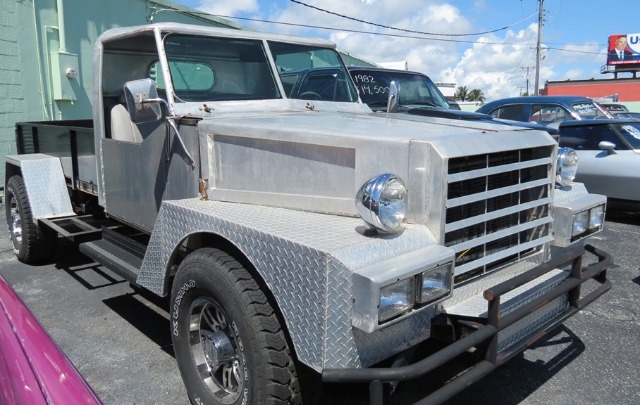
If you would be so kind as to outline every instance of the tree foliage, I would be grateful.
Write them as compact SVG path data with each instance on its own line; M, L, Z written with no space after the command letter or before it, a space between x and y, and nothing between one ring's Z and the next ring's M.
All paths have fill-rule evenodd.
M458 100L463 101L467 101L468 95L468 90L466 86L460 86L456 89L455 98Z
M484 102L485 98L484 93L479 89L474 89L470 90L465 86L459 86L456 90L454 97L458 100L463 101L469 101Z
M474 89L469 92L467 97L469 101L484 102L485 98L484 94L483 94L482 90L478 89Z

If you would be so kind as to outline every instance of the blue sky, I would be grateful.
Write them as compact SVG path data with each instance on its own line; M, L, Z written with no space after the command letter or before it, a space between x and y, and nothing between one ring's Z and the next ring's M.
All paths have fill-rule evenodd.
M231 20L261 31L327 38L336 43L339 49L376 63L407 61L409 69L427 74L435 81L450 82L482 90L488 100L517 95L526 90L528 72L529 91L533 93L539 0L469 0L447 1L419 0L298 0L308 5L375 24L439 35L424 35L398 31L344 18L287 0L173 0L178 3L216 15L245 18ZM613 34L640 33L639 4L636 0L620 0L616 2L544 0L545 17L542 32L542 58L540 72L541 88L547 80L609 79L614 76L600 74L600 67L606 63L607 37ZM295 26L290 24L335 28L333 30ZM266 20L285 24L251 21L246 19ZM397 36L375 35L371 33L393 34Z

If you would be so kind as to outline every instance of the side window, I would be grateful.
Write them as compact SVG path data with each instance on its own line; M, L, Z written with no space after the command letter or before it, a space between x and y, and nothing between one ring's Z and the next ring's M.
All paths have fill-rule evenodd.
M519 121L523 120L524 109L524 105L518 104L510 105L504 106L492 111L490 114L491 115L496 118Z
M280 76L282 84L285 90L285 94L289 97L290 97L292 91L299 78L300 74L282 74Z
M609 125L586 126L568 127L563 129L559 141L559 146L564 147L570 147L577 150L599 150L599 143L603 141L608 141L613 143L616 145L615 150L626 149L625 145L624 145L613 131Z
M529 118L529 122L537 122L543 124L548 124L557 122L561 122L572 118L565 109L559 106L555 105L550 105L540 104L538 105L533 105L531 109L531 114Z
M629 149L621 140L610 125L599 125L593 127L593 130L590 136L595 144L594 149L600 149L598 144L603 141L607 141L612 143L616 145L615 150L624 150Z
M169 68L173 80L173 84L176 91L209 91L216 83L214 71L210 65L194 61L169 61ZM151 65L149 72L149 77L155 81L156 85L159 90L165 90L166 86L164 82L164 78L161 72L160 63L157 61Z
M287 96L291 98L332 101L353 102L358 101L358 94L350 79L340 56L334 49L313 47L304 45L298 45L275 42L268 42L278 72L283 82ZM294 75L299 79L289 88Z
M561 134L559 138L559 147L568 147L572 148L576 150L590 150L587 137L588 129L585 127L579 126L581 127L566 127L561 130Z

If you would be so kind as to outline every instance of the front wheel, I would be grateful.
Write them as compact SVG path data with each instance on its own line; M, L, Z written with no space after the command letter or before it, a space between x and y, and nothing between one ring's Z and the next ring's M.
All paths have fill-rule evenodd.
M176 359L190 399L195 404L288 404L301 402L297 374L289 346L282 327L269 301L249 272L237 261L222 251L210 248L204 248L191 253L180 265L173 284L171 300L171 331Z
M18 259L25 263L33 263L46 260L52 257L55 251L57 234L47 228L40 227L37 222L33 217L31 207L22 177L18 175L14 175L8 181L6 185L5 203L5 209L6 219L14 252Z

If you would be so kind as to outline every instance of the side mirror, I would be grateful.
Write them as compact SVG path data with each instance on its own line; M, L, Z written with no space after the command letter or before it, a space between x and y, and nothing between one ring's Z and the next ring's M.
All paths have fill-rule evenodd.
M159 99L157 89L155 83L151 78L143 79L126 82L124 86L125 97L128 111L134 123L140 123L156 121L162 118L162 110L160 105L163 100Z
M608 141L601 141L598 145L599 149L604 150L609 152L609 154L617 154L614 149L617 146L613 143Z
M389 93L387 107L387 113L393 113L397 112L399 101L399 96L400 90L399 86L395 81L391 81L389 85Z

